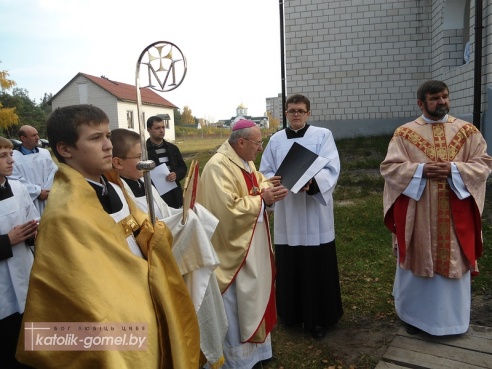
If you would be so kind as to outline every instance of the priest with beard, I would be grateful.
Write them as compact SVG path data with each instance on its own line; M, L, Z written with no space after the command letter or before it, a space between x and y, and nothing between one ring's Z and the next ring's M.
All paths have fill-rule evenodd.
M487 144L476 126L449 115L449 88L444 82L432 80L422 83L417 92L417 103L422 113L420 117L397 128L389 144L387 155L380 167L381 173L385 180L384 195L384 222L393 234L393 248L397 258L396 272L393 290L396 312L405 325L408 333L416 334L422 331L435 336L462 334L468 330L470 318L471 290L471 278L478 274L477 260L483 254L481 216L484 206L486 182L492 168L492 159L487 153Z

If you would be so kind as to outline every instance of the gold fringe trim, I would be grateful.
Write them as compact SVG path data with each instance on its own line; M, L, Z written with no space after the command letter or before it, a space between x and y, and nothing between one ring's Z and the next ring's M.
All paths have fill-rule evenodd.
M221 358L214 363L213 364L209 363L211 369L218 369L222 367L224 365L225 361L225 359L223 355Z

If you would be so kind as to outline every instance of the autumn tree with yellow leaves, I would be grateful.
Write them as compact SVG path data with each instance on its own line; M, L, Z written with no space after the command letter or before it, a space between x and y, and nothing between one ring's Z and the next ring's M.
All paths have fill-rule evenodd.
M10 127L19 123L19 118L15 111L16 110L15 106L14 108L3 107L0 101L0 129L6 130ZM9 73L6 71L0 71L0 85L2 93L12 88L16 85L15 81L9 79Z
M269 127L274 131L276 131L279 126L280 122L281 121L277 118L274 118L272 114L269 112L267 112L267 114L269 121Z
M181 123L184 125L196 125L196 120L192 113L192 111L188 106L184 106L183 113L182 111L181 118Z

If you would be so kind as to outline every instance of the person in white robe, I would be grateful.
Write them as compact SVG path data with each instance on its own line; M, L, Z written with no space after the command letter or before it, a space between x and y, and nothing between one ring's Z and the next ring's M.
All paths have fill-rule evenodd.
M22 318L25 307L29 278L34 259L32 251L29 245L33 244L39 218L38 213L32 202L26 187L16 180L8 180L7 176L11 174L14 161L12 157L12 142L0 136L0 333L0 368L28 368L15 360L15 352L20 331Z
M26 186L33 202L41 216L46 204L50 190L52 186L54 177L58 167L53 160L49 151L41 147L37 147L39 139L38 131L33 126L25 125L19 129L19 135L22 145L13 153L15 162L13 172L10 178L19 180Z
M220 264L215 271L226 310L229 326L224 343L225 369L250 369L258 363L272 358L272 350L270 333L276 323L276 315L274 287L275 269L266 209L284 198L288 191L282 186L273 187L270 181L257 171L253 162L257 154L262 151L262 141L261 130L254 122L247 120L239 120L235 125L230 136L207 163L203 169L197 199L207 209L220 221L212 239L212 243L219 257Z
M393 248L397 257L396 272L393 291L396 312L405 325L407 332L413 335L423 331L435 336L462 334L468 330L470 318L471 290L471 277L478 274L477 260L482 254L481 215L484 205L486 181L492 169L492 158L486 153L487 145L479 131L471 124L449 115L449 89L443 81L430 80L421 85L417 93L417 102L423 116L398 128L391 139L386 157L379 168L385 180L384 197L384 208L385 224L393 233Z
M274 234L277 271L277 308L281 323L288 326L300 325L316 339L320 340L324 338L328 329L337 323L343 314L338 267L335 244L335 234L333 210L333 194L340 171L340 164L338 153L332 133L328 129L309 125L307 121L310 115L310 102L308 98L299 94L289 96L286 102L286 115L290 126L274 134L271 138L261 159L260 170L267 178L274 177L292 145L297 143L327 160L327 164L312 178L308 180L305 187L297 193L290 192L283 202L276 205L274 216Z

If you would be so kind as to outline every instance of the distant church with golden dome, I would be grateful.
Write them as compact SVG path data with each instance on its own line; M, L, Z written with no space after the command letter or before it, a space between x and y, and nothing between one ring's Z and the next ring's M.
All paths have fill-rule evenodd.
M245 119L250 120L254 122L261 128L269 128L269 120L267 115L261 116L257 116L255 117L248 115L248 109L242 102L236 109L236 115L227 120L222 120L218 123L222 123L223 127L229 127L232 129L235 123L241 119Z

